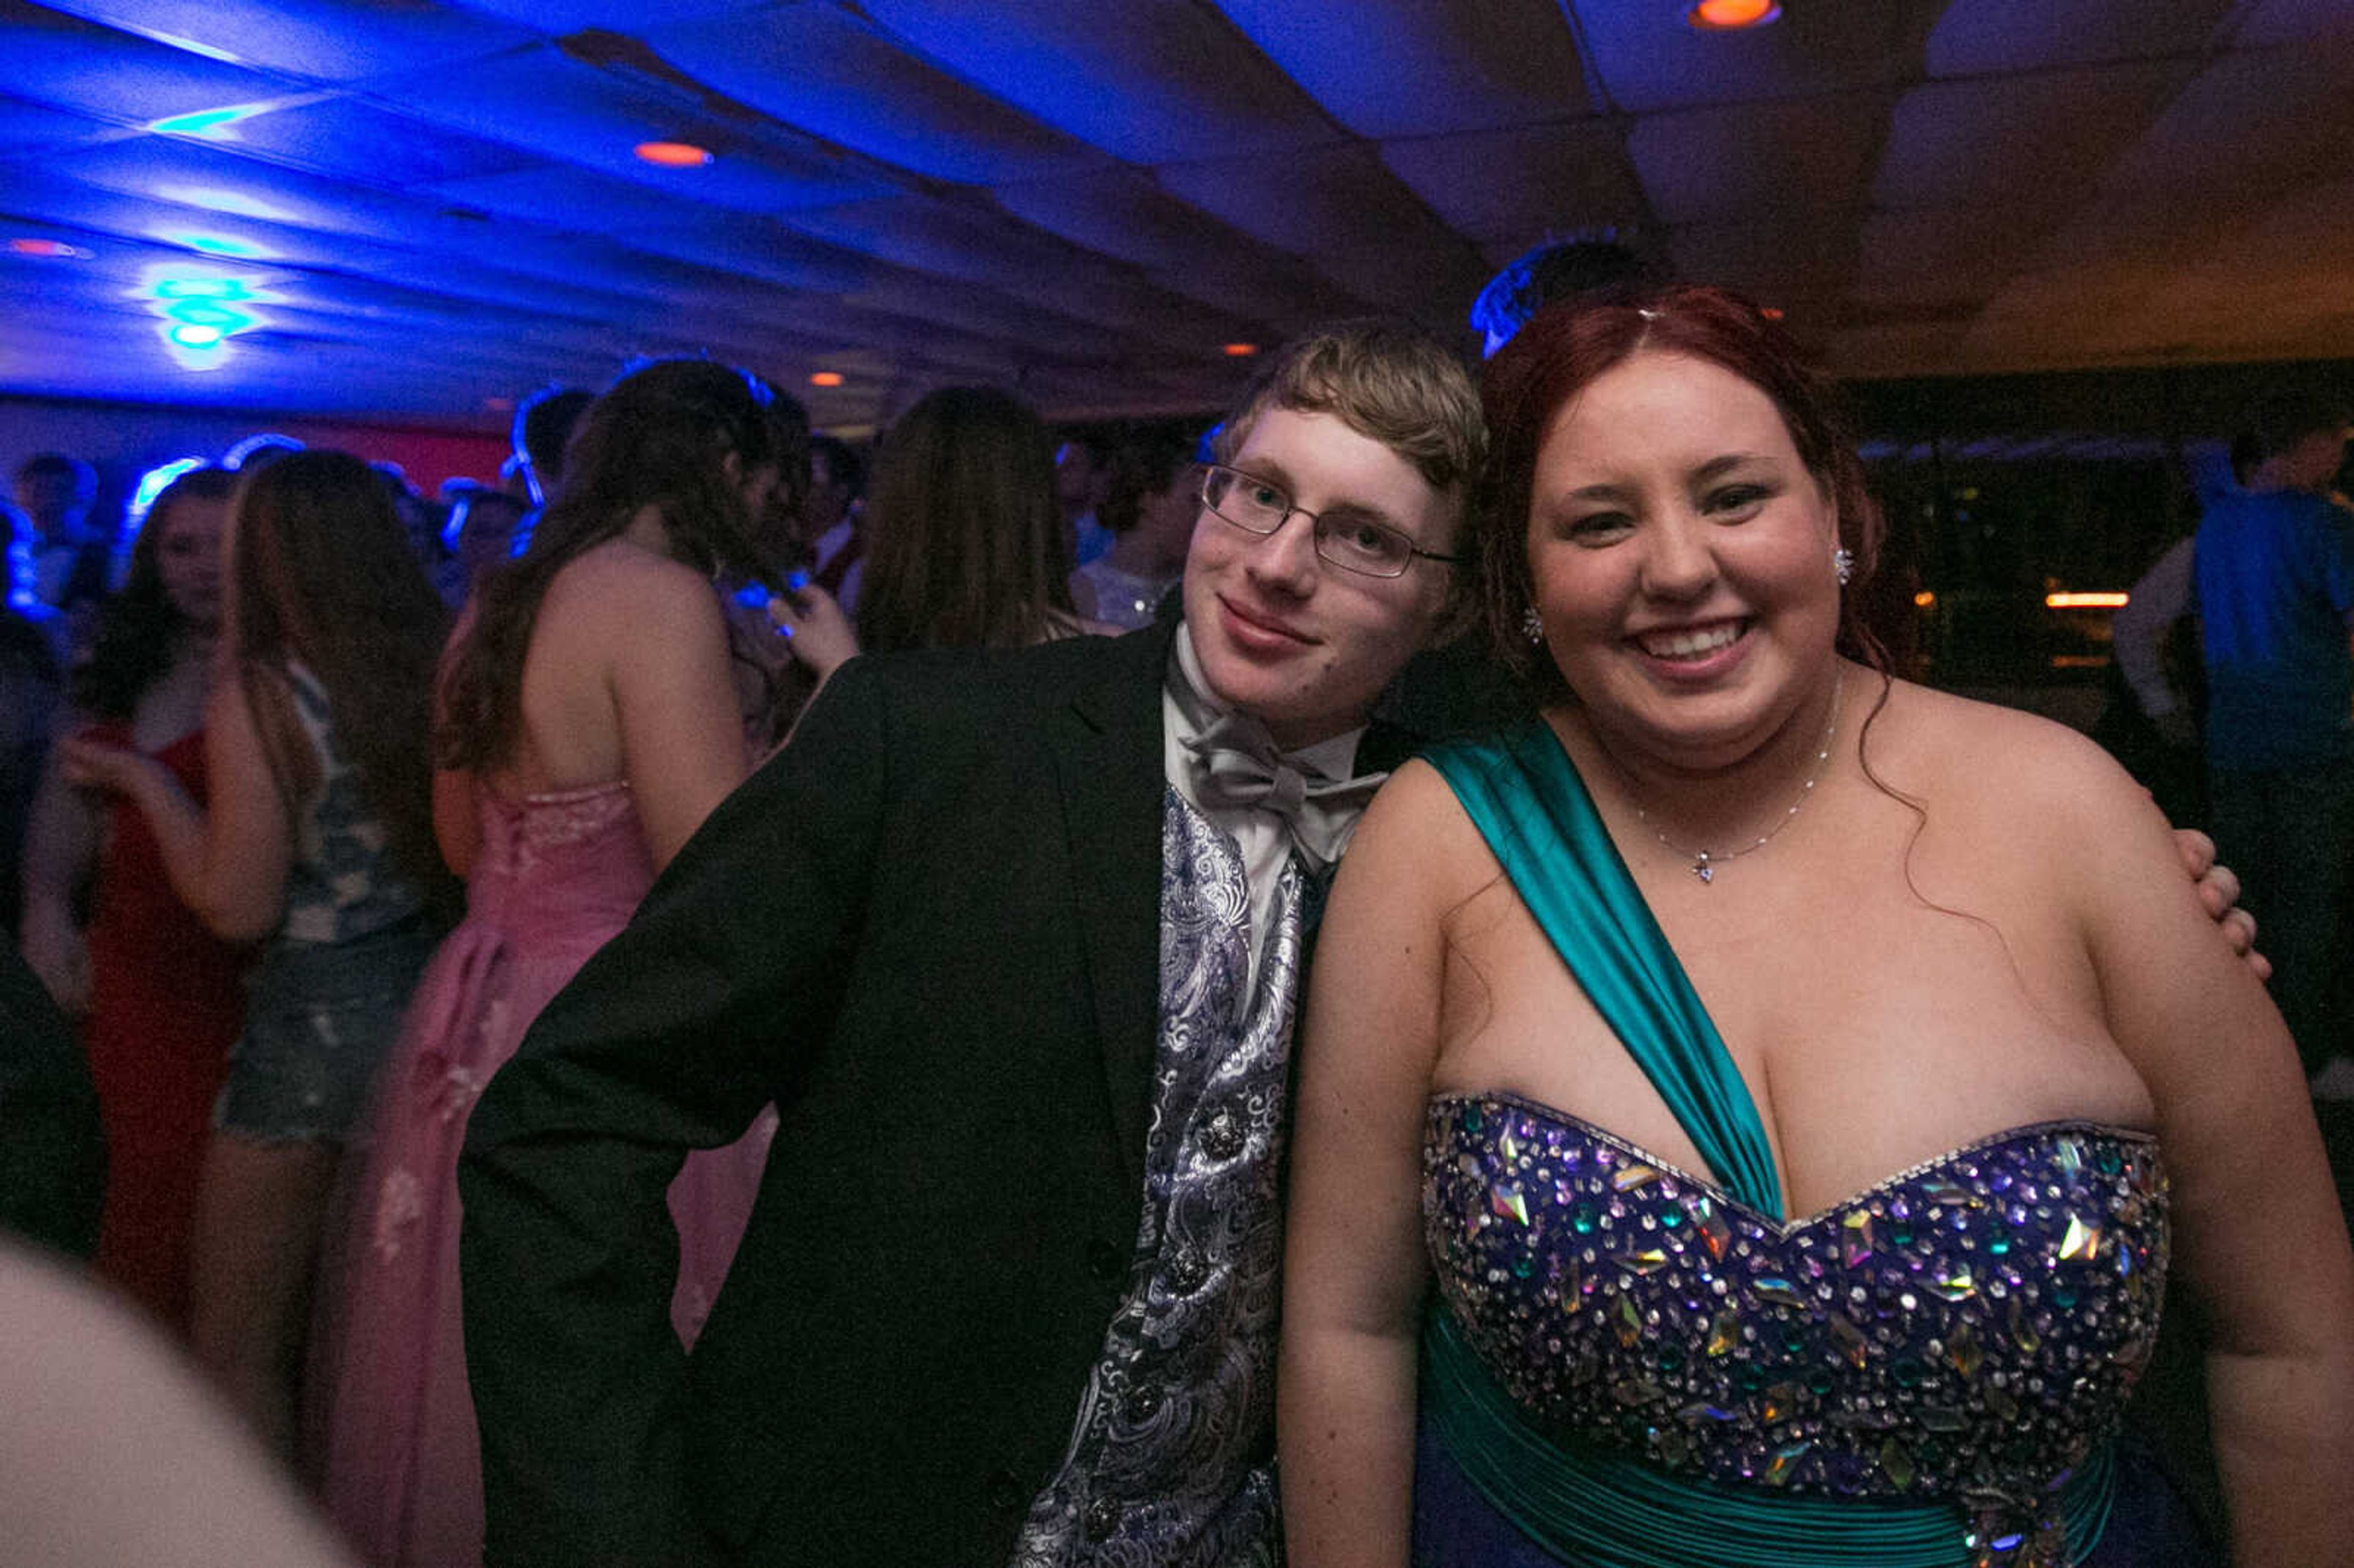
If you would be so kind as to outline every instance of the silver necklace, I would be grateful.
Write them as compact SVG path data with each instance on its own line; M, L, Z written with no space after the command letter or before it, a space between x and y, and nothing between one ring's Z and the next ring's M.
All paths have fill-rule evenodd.
M1691 860L1690 872L1704 884L1712 882L1716 867L1762 849L1782 832L1797 814L1816 787L1829 758L1843 701L1844 681L1843 672L1835 687L1831 713L1816 756L1814 767L1803 783L1795 800L1767 832L1741 848L1722 853L1679 844L1650 821L1643 805L1637 801L1630 802L1639 821L1650 828L1659 842L1672 852Z

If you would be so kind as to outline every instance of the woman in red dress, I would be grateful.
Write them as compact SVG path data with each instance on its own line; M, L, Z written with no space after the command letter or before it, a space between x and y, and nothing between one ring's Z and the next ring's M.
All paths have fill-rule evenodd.
M66 786L53 767L36 808L28 848L23 941L26 956L68 1013L80 1014L107 1143L108 1180L95 1266L177 1332L186 1328L188 1243L196 1177L227 1055L242 1020L242 952L214 938L171 890L154 835L134 806ZM210 468L182 476L154 504L134 550L128 581L109 609L91 660L77 676L77 701L92 724L88 736L150 754L196 800L205 795L202 718L219 617L222 539L233 476ZM86 895L93 915L85 932L74 917Z

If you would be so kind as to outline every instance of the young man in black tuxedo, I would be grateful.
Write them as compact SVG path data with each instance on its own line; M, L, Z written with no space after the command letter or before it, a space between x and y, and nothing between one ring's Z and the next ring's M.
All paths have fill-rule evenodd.
M924 654L855 660L832 679L789 747L713 815L617 938L549 1007L474 1110L461 1177L467 1351L483 1441L490 1563L1271 1563L1278 1538L1271 1467L1282 1142L1299 972L1334 859L1404 738L1366 723L1375 700L1458 599L1453 542L1484 440L1476 397L1458 359L1416 330L1375 323L1320 333L1272 359L1222 433L1186 567L1182 624L1001 654ZM727 1285L690 1358L666 1318L677 1258L663 1192L688 1149L728 1143L772 1100L782 1117L759 1200Z

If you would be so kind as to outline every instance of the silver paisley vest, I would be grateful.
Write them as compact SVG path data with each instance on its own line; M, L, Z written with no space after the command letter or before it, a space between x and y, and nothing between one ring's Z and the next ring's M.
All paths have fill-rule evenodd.
M1172 789L1163 797L1159 1028L1142 1219L1127 1289L1085 1392L1066 1459L1034 1504L1013 1559L1015 1568L1239 1568L1278 1562L1280 1532L1273 1473L1274 1395L1280 1277L1280 1171L1289 1059L1306 928L1320 907L1326 878L1309 875L1296 855L1281 870L1252 984L1250 892L1235 844Z

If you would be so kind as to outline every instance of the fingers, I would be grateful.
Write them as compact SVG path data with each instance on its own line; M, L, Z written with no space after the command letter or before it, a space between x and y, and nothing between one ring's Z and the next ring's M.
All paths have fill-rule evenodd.
M2177 844L2187 869L2194 878L2203 877L2215 863L2216 847L2211 838L2203 832L2194 829L2177 829L2176 833Z
M2221 918L2238 905L2242 890L2238 876L2227 866L2216 863L2205 873L2198 885L2202 903L2211 917Z
M770 598L767 608L769 620L781 635L790 637L810 627L812 621L842 619L839 609L823 588L811 585L806 573L795 572L787 578L785 590Z
M2256 925L2254 918L2244 910L2234 908L2221 922L2222 931L2232 950L2240 956L2260 981L2268 981L2273 976L2273 967L2269 959L2255 948Z

